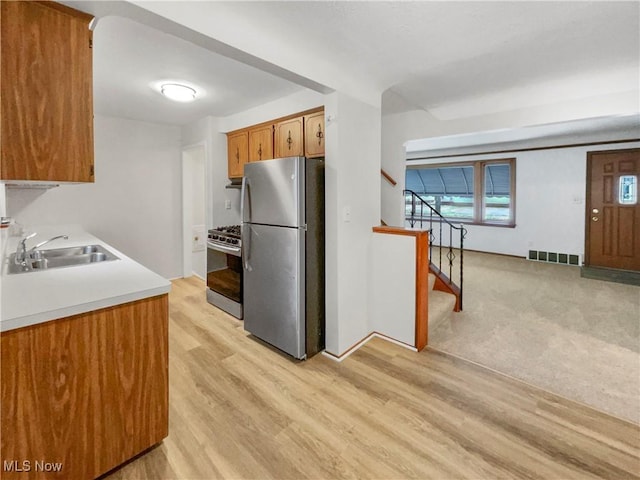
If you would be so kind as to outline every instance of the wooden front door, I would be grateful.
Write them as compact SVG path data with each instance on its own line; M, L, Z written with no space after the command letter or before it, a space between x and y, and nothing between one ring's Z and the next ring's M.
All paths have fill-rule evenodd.
M636 271L640 271L640 210L638 184L640 177L640 149L597 152L589 152L587 158L587 200L585 266L602 267Z

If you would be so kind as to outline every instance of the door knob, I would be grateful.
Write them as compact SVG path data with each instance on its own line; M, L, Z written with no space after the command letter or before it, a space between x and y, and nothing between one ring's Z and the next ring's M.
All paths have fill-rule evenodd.
M600 219L598 217L594 216L592 217L592 221L596 222Z
M600 211L596 208L595 207L592 211L593 214L598 214L599 212Z

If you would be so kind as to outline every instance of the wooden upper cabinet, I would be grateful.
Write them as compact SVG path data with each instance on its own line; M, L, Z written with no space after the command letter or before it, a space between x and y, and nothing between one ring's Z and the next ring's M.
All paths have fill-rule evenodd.
M228 146L228 178L238 178L244 176L244 163L277 158L282 158L295 156L320 157L325 156L325 141L324 108L319 107L261 124L248 127L227 134Z
M0 179L22 181L92 182L93 178L94 151L93 122L92 32L88 29L92 16L53 2L17 1L0 1L0 46L2 90L1 101Z
M274 159L273 136L273 125L266 125L259 127L250 129L248 133L249 137L249 148L248 161L251 162L270 159Z
M309 158L325 156L325 136L324 115L324 111L321 111L304 116L304 134L305 156Z
M248 161L248 151L249 147L248 136L248 131L243 131L231 133L227 135L228 151L228 174L229 178L239 178L243 176L245 163Z
M280 158L304 155L303 134L303 117L299 117L277 123L275 127L275 157Z

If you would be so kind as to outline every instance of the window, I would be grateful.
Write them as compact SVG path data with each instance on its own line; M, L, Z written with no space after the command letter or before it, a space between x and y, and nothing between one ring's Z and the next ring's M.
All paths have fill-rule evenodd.
M622 175L619 180L619 203L622 205L635 205L637 202L637 176L633 175Z
M455 222L515 226L514 204L515 198L515 159L500 159L502 160L479 161L471 163L456 163L441 165L429 165L406 168L406 189L414 191L446 218ZM411 204L407 204L407 214L410 214Z

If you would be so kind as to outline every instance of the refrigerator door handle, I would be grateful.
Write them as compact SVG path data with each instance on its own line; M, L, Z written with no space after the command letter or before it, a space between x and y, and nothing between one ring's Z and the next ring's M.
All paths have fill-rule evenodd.
M247 177L243 177L242 184L241 211L242 220L241 231L241 241L242 245L241 252L241 257L244 269L250 271L251 269L249 265L250 249L250 225L246 222L250 222L251 218L251 208L250 187L247 181Z
M250 224L243 224L241 227L241 240L242 244L241 253L241 257L243 265L244 270L248 271L252 270L249 264L250 256L250 239L251 235L250 228L251 228Z
M247 180L247 177L243 177L242 182L241 208L241 219L243 223L251 222L251 206L250 185Z

